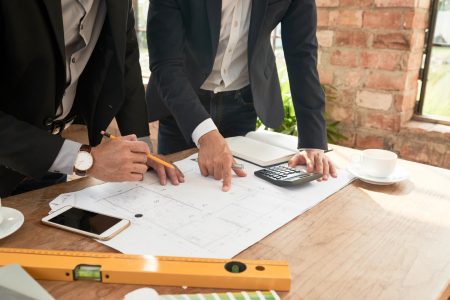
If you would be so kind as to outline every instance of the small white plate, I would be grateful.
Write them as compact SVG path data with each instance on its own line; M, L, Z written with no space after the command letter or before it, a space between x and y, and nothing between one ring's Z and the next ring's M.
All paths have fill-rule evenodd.
M404 168L397 166L392 174L387 177L382 177L382 178L370 176L371 175L366 174L359 163L352 163L346 168L349 172L361 180L368 183L378 185L388 185L400 182L407 179L409 176L408 172Z
M0 210L3 217L3 221L0 225L0 239L4 238L18 230L22 225L24 222L24 218L23 214L19 211L15 209L7 207L0 207Z

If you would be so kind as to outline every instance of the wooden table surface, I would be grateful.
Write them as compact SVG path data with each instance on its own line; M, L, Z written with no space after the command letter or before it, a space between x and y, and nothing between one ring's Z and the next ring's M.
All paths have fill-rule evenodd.
M290 293L280 293L283 299L448 299L450 295L450 171L407 161L398 162L410 172L410 179L391 186L376 186L356 181L238 255L242 259L263 259L288 260L292 275L292 287ZM25 222L21 229L9 237L0 240L0 247L12 247L69 250L117 252L112 249L93 240L74 234L42 225L39 220L49 212L48 203L59 194L79 190L100 182L90 178L84 178L37 191L3 199L3 205L19 209L25 216ZM105 284L89 282L61 282L39 281L56 299L121 299L126 293L143 286L131 285ZM329 154L339 167L344 167L357 150L335 146L335 150ZM154 287L160 294L210 292L206 289L185 289L174 287ZM187 151L171 156L173 160L182 159L193 151Z

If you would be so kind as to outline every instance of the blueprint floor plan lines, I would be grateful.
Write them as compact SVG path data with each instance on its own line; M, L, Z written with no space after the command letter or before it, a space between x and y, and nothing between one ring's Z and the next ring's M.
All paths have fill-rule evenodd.
M161 186L154 174L149 173L142 183L107 183L91 187L77 192L60 195L49 204L52 210L71 205L94 211L98 211L130 220L131 226L111 240L101 242L124 253L194 257L230 258L249 247L351 182L354 178L344 170L339 170L339 178L322 183L314 182L288 189L275 186L254 176L252 172L259 168L249 163L243 162L248 175L244 178L234 178L231 191L225 193L221 191L221 182L201 175L196 162L191 157L176 163L185 175L186 182L177 186L169 185Z

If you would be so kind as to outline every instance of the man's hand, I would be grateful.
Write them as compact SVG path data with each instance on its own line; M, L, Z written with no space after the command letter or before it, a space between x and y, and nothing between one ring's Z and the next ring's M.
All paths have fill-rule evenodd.
M204 176L212 176L217 180L223 180L223 184L222 191L227 191L231 188L232 170L232 165L234 160L226 142L222 135L217 130L213 130L202 136L199 140L199 149L198 162L201 173ZM234 169L233 171L240 177L245 177L246 175L245 171L240 169Z
M334 165L330 159L325 155L323 150L308 149L296 154L289 160L288 165L290 167L294 167L297 165L307 165L307 172L316 172L324 175L318 181L327 180L330 175L335 178L337 177L336 169Z
M185 181L183 173L174 165L176 169L172 169L164 166L152 160L148 159L147 164L150 167L155 170L155 171L158 175L160 182L161 185L166 185L167 181L167 177L169 177L169 179L173 185L179 185L177 184L182 183ZM159 158L163 160L165 160L163 156L154 154L151 155L156 156Z
M149 152L149 147L145 142L137 141L136 135L131 135L127 136L124 136L117 140L109 140L97 146L92 148L91 153L94 159L94 163L91 169L87 173L91 176L104 181L114 182L127 181L141 181L148 168L146 164L147 160L147 156L146 153Z

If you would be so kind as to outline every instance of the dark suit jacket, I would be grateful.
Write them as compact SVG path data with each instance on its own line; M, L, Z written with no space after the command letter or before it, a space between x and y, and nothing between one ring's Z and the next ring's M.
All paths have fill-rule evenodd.
M323 116L325 101L319 81L317 69L316 11L315 0L253 0L248 41L248 58L250 83L256 111L261 120L269 127L276 128L281 124L284 115L279 83L274 54L270 42L270 33L281 21L283 46L290 82L290 86L299 128L299 147L327 149L325 122ZM186 140L190 140L193 131L199 123L210 117L199 101L196 93L212 70L219 40L221 17L221 0L151 0L147 28L147 39L149 47L151 76L147 90L147 100L150 120L155 120L173 114Z
M59 136L50 135L45 123L46 118L54 117L66 87L65 76L65 52L61 4L60 0L22 0L18 1L0 0L0 169L0 195L8 195L25 176L39 178L49 170L63 143L63 139ZM90 144L95 145L101 141L100 130L105 129L116 116L122 134L135 133L139 136L149 135L144 91L142 82L137 41L134 29L134 19L130 0L106 0L107 14L101 34L91 57L79 81L74 105L76 114L88 127Z

